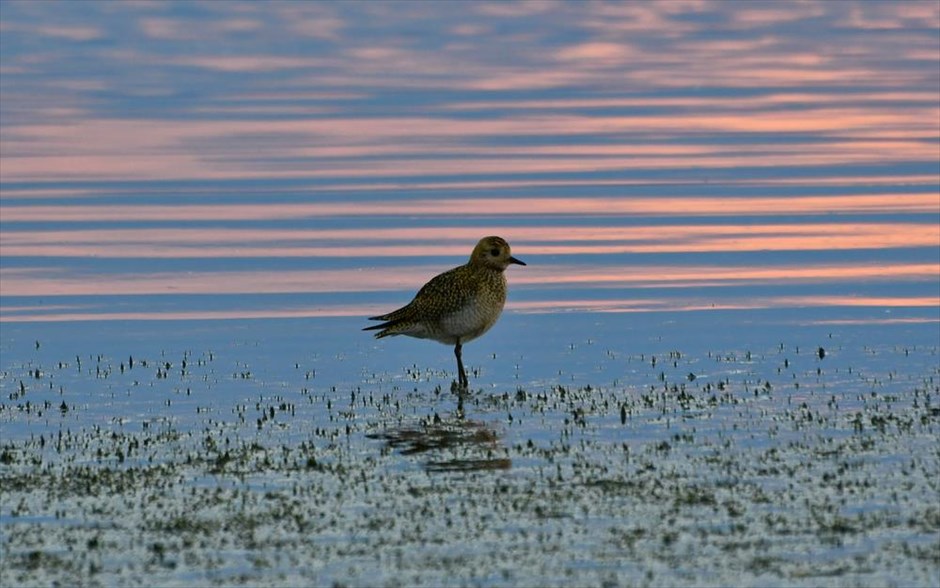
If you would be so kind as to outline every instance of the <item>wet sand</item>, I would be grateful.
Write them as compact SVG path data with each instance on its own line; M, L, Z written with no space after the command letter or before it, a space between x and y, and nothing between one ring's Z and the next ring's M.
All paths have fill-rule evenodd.
M96 334L82 347L60 336L75 325L4 326L0 458L3 585L526 585L856 585L929 586L940 580L940 511L938 507L940 400L936 323L797 325L763 316L704 312L678 315L507 315L493 333L466 348L472 392L462 398L449 391L455 368L448 348L423 341L373 342L349 319L88 325Z

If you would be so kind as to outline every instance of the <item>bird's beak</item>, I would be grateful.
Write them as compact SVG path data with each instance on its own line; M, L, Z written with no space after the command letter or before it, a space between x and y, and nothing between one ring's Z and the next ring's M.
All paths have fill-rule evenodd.
M528 265L526 263L514 257L510 256L509 261L510 264L516 264L524 266Z

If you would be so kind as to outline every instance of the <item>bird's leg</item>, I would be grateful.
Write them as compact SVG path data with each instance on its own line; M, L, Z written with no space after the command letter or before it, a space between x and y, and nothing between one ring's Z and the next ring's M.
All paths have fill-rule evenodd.
M455 413L455 417L457 421L463 421L465 416L464 407L464 400L465 394L461 392L457 394L458 398L457 407Z
M458 387L462 390L467 390L468 386L468 380L464 368L462 360L462 346L459 340L458 340L455 347L455 355L457 360L458 372Z

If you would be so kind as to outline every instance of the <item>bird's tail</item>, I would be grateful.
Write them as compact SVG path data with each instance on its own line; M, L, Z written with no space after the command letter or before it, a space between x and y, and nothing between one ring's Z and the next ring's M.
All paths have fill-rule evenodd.
M380 330L380 332L375 334L376 338L399 334L399 330L395 327L403 325L410 313L409 305L403 307L386 314L371 317L367 320L374 320L383 321L382 323L363 328L364 331L375 330Z
M379 324L366 327L362 329L364 331L379 330L381 331L375 334L375 338L382 338L388 336L398 334L393 331L395 326L401 323L401 319L395 320L386 320L385 317L389 315L384 315L379 317L370 317L369 320L384 320L385 322Z

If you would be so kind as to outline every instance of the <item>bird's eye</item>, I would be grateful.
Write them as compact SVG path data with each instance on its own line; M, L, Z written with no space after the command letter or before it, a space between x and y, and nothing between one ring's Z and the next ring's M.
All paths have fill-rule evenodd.
M496 257L498 257L500 253L500 251L498 248L494 248L490 250L490 252L491 256Z

